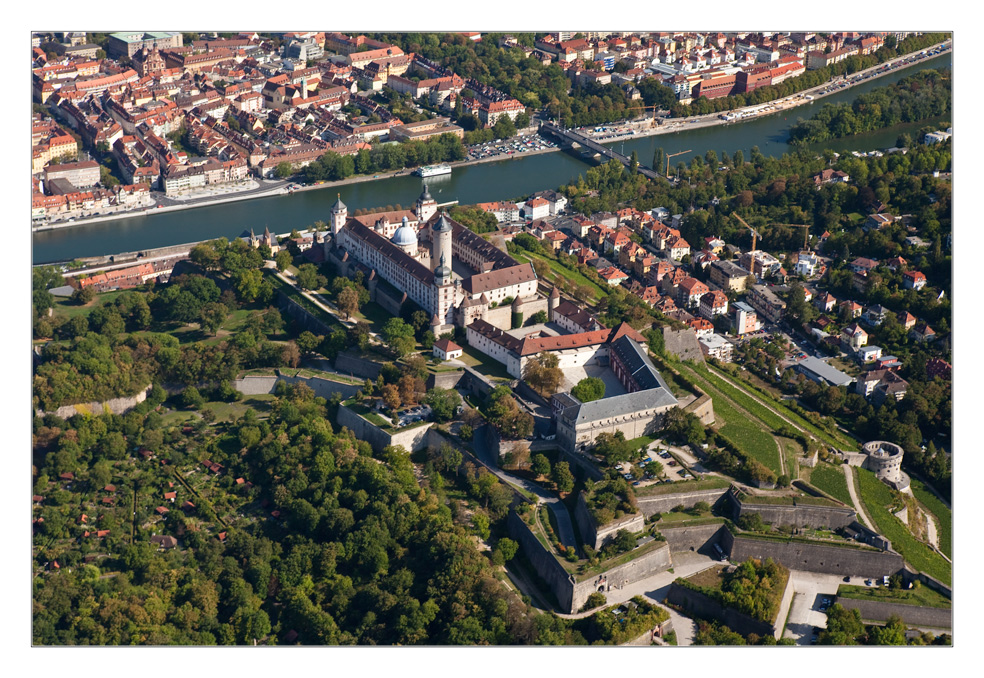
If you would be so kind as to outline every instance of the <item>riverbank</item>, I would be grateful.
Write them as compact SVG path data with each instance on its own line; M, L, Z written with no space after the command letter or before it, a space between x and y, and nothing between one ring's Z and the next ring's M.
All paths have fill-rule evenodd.
M810 90L805 90L789 97L758 105L736 109L731 113L747 113L741 120L727 121L719 119L719 113L667 121L656 127L651 127L651 118L613 123L609 126L629 128L627 133L607 138L600 142L606 145L640 138L727 125L736 125L790 110L838 93L873 79L892 74L900 67L907 68L926 60L949 53L952 48L948 48L937 55L928 55L930 51L943 45L939 44L926 48L927 55L920 57L908 54L852 75L852 81L831 81ZM143 216L218 205L286 194L291 181L272 182L264 180L267 185L257 190L245 191L221 197L206 197L190 200L187 204L163 206L86 218L77 218L73 221L32 226L32 233L57 230ZM411 176L413 169L400 170L350 177L346 179L307 186L298 186L294 192L330 189L374 181ZM560 148L548 148L523 153L503 154L490 157L448 163L454 168L520 159L557 152ZM886 64L890 67L879 72ZM509 139L496 143L509 143Z

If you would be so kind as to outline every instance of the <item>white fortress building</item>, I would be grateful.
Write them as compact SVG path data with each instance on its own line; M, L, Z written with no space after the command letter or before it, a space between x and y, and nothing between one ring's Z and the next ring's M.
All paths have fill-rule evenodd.
M355 269L363 268L370 283L378 276L396 290L398 304L411 299L432 317L431 328L436 335L452 330L455 323L463 327L479 317L507 330L515 320L509 304L497 310L498 304L508 299L527 305L529 313L547 309L547 300L538 295L538 280L530 263L521 264L486 240L450 218L445 212L438 213L437 205L426 187L412 210L381 211L359 216L350 216L346 205L339 198L330 210L330 237L322 242L323 260L335 263L343 275L351 275Z

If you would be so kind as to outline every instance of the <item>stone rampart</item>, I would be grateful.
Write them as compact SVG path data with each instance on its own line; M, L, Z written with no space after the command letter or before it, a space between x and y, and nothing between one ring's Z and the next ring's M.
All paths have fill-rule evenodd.
M391 445L402 445L408 452L415 452L428 446L428 431L433 424L432 422L394 433L390 433L378 427L343 405L340 405L338 411L338 424L352 430L356 437L369 443L375 452L379 452Z
M645 527L645 516L641 513L632 514L599 527L588 510L583 491L578 498L575 514L575 520L580 531L583 542L597 550L602 548L605 544L614 539L618 531L624 529L634 534L642 531Z
M702 592L693 590L674 581L671 585L667 597L667 602L678 605L691 615L716 620L726 625L734 631L743 635L754 633L760 636L775 635L776 630L773 624L761 621L731 608L724 607L717 601Z
M317 335L326 335L331 333L332 329L328 324L315 316L305 308L301 304L284 293L280 291L278 305L288 316L300 324L304 329L308 330Z
M749 558L763 559L770 558L790 569L846 576L879 577L896 574L903 568L904 560L898 553L858 548L847 545L843 546L814 544L797 541L777 541L739 535L733 537L729 552L731 561L741 562ZM729 539L722 535L722 549Z
M289 376L281 374L277 376L248 376L234 381L233 387L245 395L269 394L275 392L277 382L282 381L288 384L304 383L312 389L316 396L330 399L335 393L340 394L343 400L351 397L361 390L361 385L354 385L320 377Z
M722 539L722 532L727 532L727 528L722 523L660 529L660 533L664 536L672 552L693 551L699 551L711 548L714 543L720 543Z
M435 388L452 389L456 387L463 377L465 371L461 370L455 371L439 372L429 375L426 382L426 388L430 389Z
M647 518L657 513L665 513L670 511L674 508L681 505L687 508L693 507L696 503L703 501L713 506L722 496L728 492L728 487L723 488L709 489L669 494L648 496L637 496L637 504Z
M529 527L515 511L510 511L507 521L507 529L510 536L519 544L523 554L537 573L554 595L559 610L568 613L574 612L573 601L574 579L539 540Z
M356 356L346 353L340 353L336 356L334 364L335 369L342 373L349 374L362 378L367 378L375 380L378 376L382 368L382 364L378 362Z
M936 608L893 603L883 601L850 599L838 596L834 600L847 609L857 609L860 613L863 620L878 622L887 621L891 615L897 615L903 619L907 625L921 628L926 627L940 629L952 629L952 609Z
M856 519L856 510L845 506L820 506L809 504L776 504L756 503L752 500L742 500L733 492L727 492L727 499L731 503L734 521L745 515L758 514L762 521L774 525L801 527L824 528L834 530L851 525Z
M571 612L579 610L584 604L591 593L601 590L603 585L606 591L609 587L628 585L667 570L672 566L669 546L664 544L651 551L624 564L610 569L596 576L573 585Z
M686 412L691 413L698 417L705 426L711 425L715 422L715 418L712 399L708 394L704 394L682 409Z
M142 390L132 396L115 398L102 402L90 402L61 406L53 412L44 412L39 409L35 411L35 415L39 417L49 414L53 414L62 419L67 419L77 414L88 414L96 416L109 412L118 415L125 414L145 400L153 385L148 385Z

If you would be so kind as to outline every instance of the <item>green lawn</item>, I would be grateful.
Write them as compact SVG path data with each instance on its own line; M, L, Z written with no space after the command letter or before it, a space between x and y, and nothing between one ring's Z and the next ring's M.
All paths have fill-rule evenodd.
M362 320L369 323L371 331L378 334L382 332L383 326L394 316L386 311L382 306L375 302L370 302L366 304L351 317L356 320Z
M713 489L728 488L731 484L731 480L720 476L706 476L700 479L659 484L638 488L633 488L636 497L643 497Z
M779 449L767 425L741 412L732 405L730 397L711 382L705 371L692 368L688 365L673 361L673 366L699 385L712 397L716 417L726 423L719 430L720 434L746 453L750 457L758 461L778 475L782 473L780 464Z
M797 425L829 444L840 449L851 450L858 448L857 442L848 438L841 431L829 432L825 431L785 405L785 403L768 388L765 390L751 383L744 377L732 375L728 375L731 380L739 383L757 396L763 399L778 412Z
M473 368L480 373L495 379L512 380L513 378L506 370L505 365L499 362L479 351L469 346L465 345L463 348L463 354L460 359L467 365Z
M875 523L876 529L892 542L892 547L914 567L948 585L952 584L952 569L950 564L928 546L914 537L906 525L888 511L887 507L893 503L892 490L877 478L873 472L858 467L857 472L860 491L860 497L868 514Z
M841 584L838 588L837 595L844 598L862 600L872 600L876 601L947 609L952 607L952 601L943 595L927 586L911 589L890 589L882 586L876 587L845 585Z
M936 517L938 524L937 531L940 551L952 559L952 511L941 501L918 479L912 478L911 483L912 491L918 501Z
M609 291L600 285L592 281L578 271L565 267L558 261L549 257L536 254L527 253L530 257L538 259L548 264L553 272L559 276L566 279L571 280L579 285L585 285L589 287L593 290L592 298L589 300L592 304L598 299L608 295Z
M66 318L68 320L80 315L88 315L94 309L107 304L111 304L124 290L117 290L99 294L88 304L84 306L80 306L74 303L67 298L58 297L54 297L54 315Z
M850 506L852 504L844 473L840 466L836 466L824 463L820 463L811 471L809 483L826 493L840 500Z

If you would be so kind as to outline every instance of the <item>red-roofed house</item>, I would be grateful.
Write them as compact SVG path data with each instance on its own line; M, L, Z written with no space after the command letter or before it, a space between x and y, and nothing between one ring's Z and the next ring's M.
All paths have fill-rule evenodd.
M460 358L463 354L463 348L446 338L435 341L433 345L433 355L437 357L442 361Z
M686 277L679 283L677 301L680 306L689 309L698 308L701 298L710 291L706 284L692 277Z
M687 323L695 332L698 339L703 337L712 335L714 332L714 328L710 321L704 318L695 318Z
M700 299L700 303L699 312L702 317L710 320L719 315L726 315L728 310L728 300L726 295L721 290L714 290L703 295Z
M933 378L939 377L943 379L951 379L952 368L951 364L944 360L939 358L934 358L926 362L926 368L927 376L932 379Z
M922 273L918 271L908 271L903 274L903 284L906 289L920 290L927 284L926 276Z
M598 271L599 277L607 282L609 286L617 286L629 278L629 275L614 267L608 267Z

